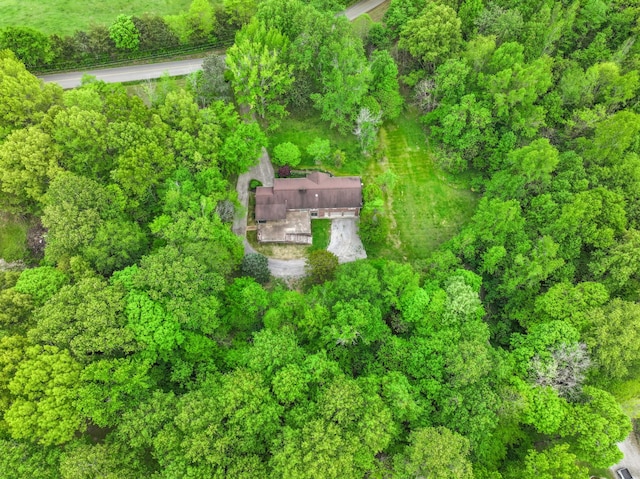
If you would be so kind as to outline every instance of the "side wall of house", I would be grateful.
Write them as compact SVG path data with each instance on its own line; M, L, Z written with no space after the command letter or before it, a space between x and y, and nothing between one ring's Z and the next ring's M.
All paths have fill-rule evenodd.
M329 208L309 209L312 219L317 218L327 218L350 217L355 217L359 216L360 208L359 207L355 208ZM304 211L302 210L290 210L293 211Z

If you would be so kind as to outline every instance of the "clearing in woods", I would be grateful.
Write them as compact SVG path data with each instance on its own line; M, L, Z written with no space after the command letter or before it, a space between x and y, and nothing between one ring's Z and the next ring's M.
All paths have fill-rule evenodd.
M455 177L444 172L434 162L427 147L425 134L418 121L418 113L413 109L409 109L396 120L387 123L380 129L380 140L384 158L381 162L372 161L367 169L365 183L374 181L389 168L396 176L395 186L387 191L387 207L392 213L392 222L389 240L376 251L368 251L370 257L381 256L399 260L413 260L425 258L442 243L453 237L472 216L479 198L459 175Z

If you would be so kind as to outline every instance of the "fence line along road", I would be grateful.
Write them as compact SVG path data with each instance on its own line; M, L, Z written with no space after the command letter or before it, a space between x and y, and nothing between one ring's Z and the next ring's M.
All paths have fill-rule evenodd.
M166 72L171 76L182 76L201 69L203 58L186 60L163 62L150 64L86 70L82 71L43 75L38 76L45 82L55 82L59 84L65 89L71 89L80 86L82 77L86 74L94 76L99 80L109 83L136 81L159 78ZM352 20L365 13L372 10L382 4L386 0L364 0L353 5L339 15L345 15L348 20Z

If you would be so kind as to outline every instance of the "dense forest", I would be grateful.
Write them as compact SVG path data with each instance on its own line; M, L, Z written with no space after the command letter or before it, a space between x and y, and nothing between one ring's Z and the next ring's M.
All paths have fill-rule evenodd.
M88 77L79 89L65 91L36 79L10 50L0 51L0 210L40 221L44 250L35 249L28 269L0 272L0 478L338 478L585 479L617 462L622 456L616 445L632 428L619 403L640 396L640 118L638 108L640 49L636 43L640 5L620 0L464 1L392 0L381 23L333 16L339 5L288 0L263 0L239 31L225 58L212 55L182 89L166 78L139 96ZM483 196L470 222L425 260L402 264L380 257L316 270L294 287L265 273L265 261L244 254L243 241L230 230L237 204L235 178L255 163L270 134L294 107L316 112L329 127L351 136L365 155L375 162L378 127L397 117L411 104L418 108L434 162L468 181ZM361 226L366 245L385 241L389 220L376 212L383 188L367 185Z

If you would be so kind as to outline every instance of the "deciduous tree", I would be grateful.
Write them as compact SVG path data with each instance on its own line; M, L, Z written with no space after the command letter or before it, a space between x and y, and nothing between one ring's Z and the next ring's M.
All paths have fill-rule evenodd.
M273 128L277 127L278 121L287 115L285 93L294 80L292 73L294 68L286 62L289 45L289 39L278 31L274 29L267 29L264 25L256 20L244 27L236 36L236 41L232 47L227 50L226 59L227 65L232 76L232 82L238 103L246 105Z

